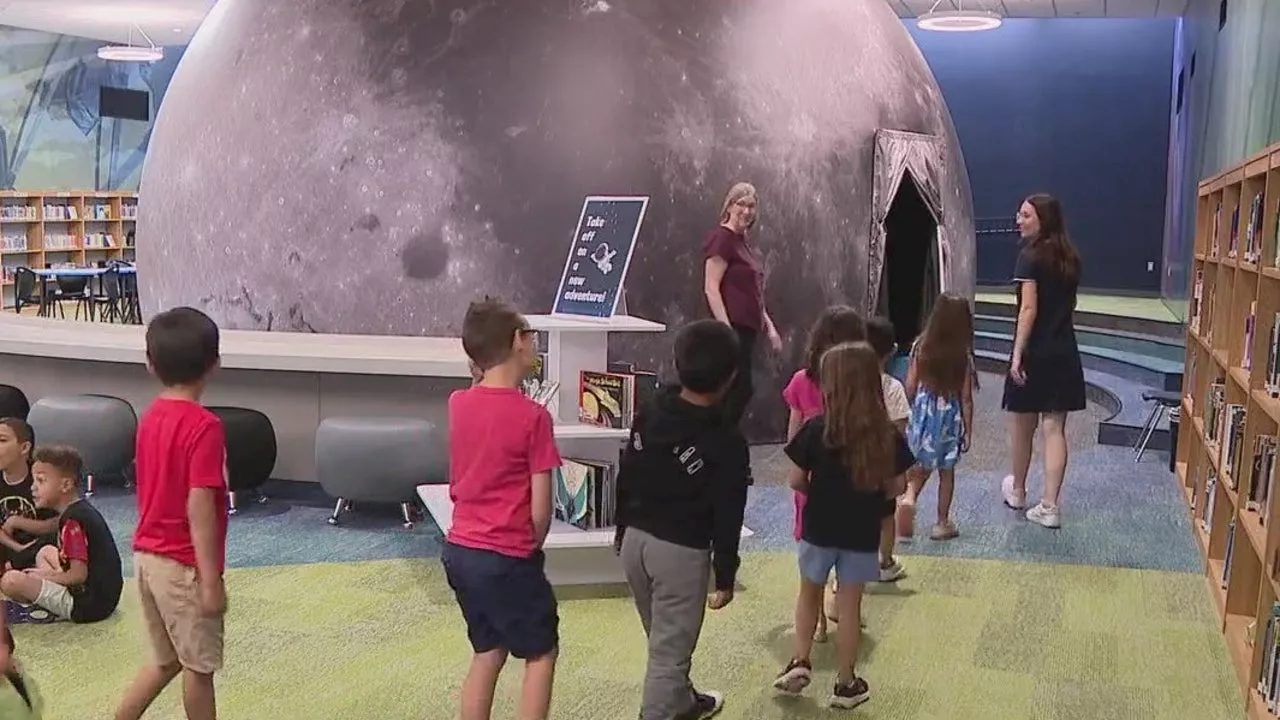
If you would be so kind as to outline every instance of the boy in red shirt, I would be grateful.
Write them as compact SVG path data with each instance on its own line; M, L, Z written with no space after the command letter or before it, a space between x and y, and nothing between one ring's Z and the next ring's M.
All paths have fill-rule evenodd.
M543 720L548 716L558 644L557 600L545 575L542 545L550 526L552 514L552 471L561 465L548 410L523 395L518 387L536 360L535 334L518 312L501 302L487 300L470 305L463 323L462 347L482 377L470 388L454 392L449 398L450 497L454 504L452 523L441 555L447 578L466 622L474 655L462 689L461 720L489 720L498 676L509 655L526 661L518 717L522 720Z
M218 418L199 403L208 379L219 363L219 331L213 321L199 310L181 306L153 317L146 331L147 367L164 388L140 419L136 440L137 490L139 517L134 539L134 564L143 617L154 655L153 662L140 670L116 713L116 720L138 720L160 692L181 672L185 710L188 720L213 720L216 716L213 674L221 668L223 656L223 619L226 603L223 578L227 524L224 429Z

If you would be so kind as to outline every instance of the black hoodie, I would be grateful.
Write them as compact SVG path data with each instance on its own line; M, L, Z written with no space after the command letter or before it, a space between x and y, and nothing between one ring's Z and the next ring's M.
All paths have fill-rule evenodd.
M627 527L634 527L665 541L696 549L711 549L716 589L732 590L739 563L739 545L748 487L749 452L747 444L739 429L725 426L722 408L698 406L680 398L680 387L665 388L636 416L629 439L621 459L617 487L617 522L619 538Z

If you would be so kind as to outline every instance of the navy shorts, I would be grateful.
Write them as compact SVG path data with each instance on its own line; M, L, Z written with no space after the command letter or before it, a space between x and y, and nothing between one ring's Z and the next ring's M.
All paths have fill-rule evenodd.
M554 651L558 645L558 618L557 601L545 574L543 552L539 551L529 558L517 558L491 551L469 548L446 542L441 555L447 579L454 593L467 625L468 637L476 654L502 649L518 659L536 659Z

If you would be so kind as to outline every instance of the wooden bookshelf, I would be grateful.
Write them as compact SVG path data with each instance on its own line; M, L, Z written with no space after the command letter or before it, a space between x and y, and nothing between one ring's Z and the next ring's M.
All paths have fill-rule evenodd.
M134 248L127 236L133 232L137 216L137 194L128 192L32 192L0 191L0 286L3 308L13 305L13 271L20 266L38 269L59 265L92 266L111 260L134 260Z
M1268 628L1280 591L1280 499L1274 499L1276 466L1255 460L1258 439L1280 436L1280 360L1273 331L1280 332L1280 259L1277 255L1280 208L1280 143L1199 184L1186 353L1176 474L1191 513L1194 538L1205 560L1211 596L1224 632L1229 656L1246 697L1248 718L1275 718L1258 686L1266 670L1280 663L1280 629L1273 629L1268 642ZM1280 708L1280 674L1265 673L1278 679L1269 684ZM1231 423L1232 404L1243 410L1243 421ZM1232 443L1239 445L1238 461L1229 457ZM1236 441L1230 438L1237 425L1240 429Z

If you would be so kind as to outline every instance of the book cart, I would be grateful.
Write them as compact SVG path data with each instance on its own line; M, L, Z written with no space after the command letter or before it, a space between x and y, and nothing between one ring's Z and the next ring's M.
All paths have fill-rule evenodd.
M1280 213L1280 145L1276 145L1200 184L1197 199L1181 418L1175 468L1191 517L1194 536L1205 562L1212 598L1221 622L1230 658L1245 695L1249 718L1273 718L1280 714L1280 535L1280 507L1275 501L1276 448L1280 427L1280 259L1277 249L1277 218Z

